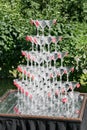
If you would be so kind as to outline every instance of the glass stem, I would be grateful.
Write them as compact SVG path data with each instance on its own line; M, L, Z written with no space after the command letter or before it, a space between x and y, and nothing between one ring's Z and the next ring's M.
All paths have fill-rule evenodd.
M63 67L63 58L61 58L61 67Z
M51 28L49 26L49 36L51 36L51 34L50 34L51 32Z
M67 73L67 83L69 80L69 73Z
M44 28L42 28L42 36L44 36Z
M37 27L37 36L39 36L39 27Z
M22 72L22 82L24 82L24 72Z

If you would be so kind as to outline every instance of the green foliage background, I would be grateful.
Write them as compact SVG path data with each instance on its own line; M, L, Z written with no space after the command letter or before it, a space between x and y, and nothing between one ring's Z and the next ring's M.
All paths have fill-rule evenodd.
M34 19L57 19L57 23L56 27L53 28L52 35L61 35L63 36L63 40L60 44L60 50L65 50L69 52L69 56L66 60L65 65L73 65L76 67L75 72L73 76L73 80L80 81L80 82L83 86L87 86L87 1L85 0L34 0L1 0L0 3L0 78L4 78L13 77L17 76L16 70L17 66L23 62L25 62L21 55L21 50L26 49L30 49L30 44L25 42L25 37L28 33L28 35L35 34L35 27L31 26L29 22L31 18ZM77 67L77 59L79 59L80 57L80 59Z

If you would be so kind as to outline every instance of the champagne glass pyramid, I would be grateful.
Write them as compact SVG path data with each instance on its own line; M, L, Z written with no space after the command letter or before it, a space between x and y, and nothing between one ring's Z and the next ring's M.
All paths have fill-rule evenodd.
M20 79L15 79L13 84L17 87L18 91L17 95L18 99L17 104L14 109L17 114L37 115L48 116L56 116L73 117L73 116L78 108L75 107L78 102L79 102L80 94L75 92L74 91L75 87L79 88L80 87L79 83L69 81L69 74L74 71L74 67L67 67L63 65L64 58L66 57L68 53L66 52L59 52L61 51L56 49L58 42L62 40L62 37L60 36L57 37L50 34L52 26L56 24L56 20L52 20L31 20L31 24L36 26L37 32L36 36L26 36L26 41L32 43L32 47L31 51L28 51L22 50L22 54L25 58L27 62L27 65L19 65L17 69L20 74ZM53 52L52 53L50 49L51 43L55 43L55 48ZM48 28L49 33L47 37L44 35L45 29L47 26ZM67 78L66 81L63 81L63 75L65 75L65 73ZM60 60L60 67L55 66L57 62L59 62ZM41 34L39 34L39 29L43 30ZM54 63L52 66L52 61L54 61ZM60 59L59 61L57 60ZM58 79L59 76L59 81Z

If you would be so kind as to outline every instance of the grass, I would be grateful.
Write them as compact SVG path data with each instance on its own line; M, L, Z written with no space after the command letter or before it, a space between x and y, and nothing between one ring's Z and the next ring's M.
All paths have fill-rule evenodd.
M78 90L78 91L83 93L87 93L87 86L81 86Z
M13 84L13 79L0 79L0 96L2 96L5 92L6 94L6 90L7 91L10 89L16 89L16 88Z

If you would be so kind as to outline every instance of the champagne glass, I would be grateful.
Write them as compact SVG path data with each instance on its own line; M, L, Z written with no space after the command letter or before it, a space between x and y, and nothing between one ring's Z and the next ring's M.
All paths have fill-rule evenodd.
M50 45L52 41L52 40L51 36L49 36L45 38L46 43L48 46L48 52L50 52Z
M44 37L44 29L46 26L46 24L45 20L39 20L40 25L42 29L42 34Z
M66 52L58 52L58 59L61 59L61 68L63 65L63 60L65 56L67 56L68 53Z
M29 66L30 55L28 51L22 51L22 55L26 57L25 58L27 59L27 66Z
M32 20L31 18L30 22L31 24L36 26L37 34L37 36L39 36L39 32L40 24L39 20Z
M49 30L49 37L51 34L50 33L52 25L55 24L56 24L56 20L55 19L53 20L46 20L46 25L48 26Z
M51 20L46 20L46 23L49 29L49 37L50 35L51 27L53 23L53 21Z
M57 52L57 45L59 38L60 37L54 37L53 35L52 39L52 43L55 43L55 52Z
M48 68L50 60L50 53L48 51L46 54L45 52L44 60L46 61L47 69L48 71Z
M37 31L37 36L39 36L39 34L40 22L39 20L34 20L34 23L36 27Z
M66 67L65 72L63 73L67 74L67 83L69 80L69 76L70 72L73 72L74 71L74 67Z

